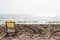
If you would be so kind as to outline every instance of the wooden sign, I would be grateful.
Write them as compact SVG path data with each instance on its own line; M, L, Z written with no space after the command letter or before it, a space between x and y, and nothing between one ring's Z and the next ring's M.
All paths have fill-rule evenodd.
M15 35L16 35L16 31L15 22L10 22L12 21L8 22L5 22L6 26L6 36L7 36L10 35L8 36Z
M14 28L15 26L15 22L6 22L6 27L10 28Z

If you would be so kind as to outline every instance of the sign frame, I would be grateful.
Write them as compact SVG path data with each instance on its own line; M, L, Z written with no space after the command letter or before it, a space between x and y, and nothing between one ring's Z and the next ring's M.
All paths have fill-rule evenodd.
M7 28L7 23L14 23L14 27L11 29L14 29L15 31L11 33L15 33L16 32L15 22L11 21L7 21L5 22L6 30L6 35L9 35L10 32L7 32L9 28L8 26Z

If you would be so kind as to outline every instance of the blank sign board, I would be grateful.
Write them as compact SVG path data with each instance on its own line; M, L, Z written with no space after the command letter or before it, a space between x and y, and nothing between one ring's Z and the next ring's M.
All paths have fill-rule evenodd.
M15 26L15 22L6 22L6 27L10 28L14 28Z

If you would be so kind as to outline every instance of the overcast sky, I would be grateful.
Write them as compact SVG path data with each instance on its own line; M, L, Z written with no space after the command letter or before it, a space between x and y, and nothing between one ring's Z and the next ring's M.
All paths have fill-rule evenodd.
M0 14L27 14L31 15L44 16L53 16L60 15L60 0L0 0Z

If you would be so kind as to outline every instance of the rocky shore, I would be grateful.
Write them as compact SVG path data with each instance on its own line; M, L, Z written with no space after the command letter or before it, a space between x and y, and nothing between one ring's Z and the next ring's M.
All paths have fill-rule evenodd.
M5 36L6 34L6 27L2 25L0 25L0 40L60 40L60 24L17 24L15 25L16 29L17 32L15 36Z

